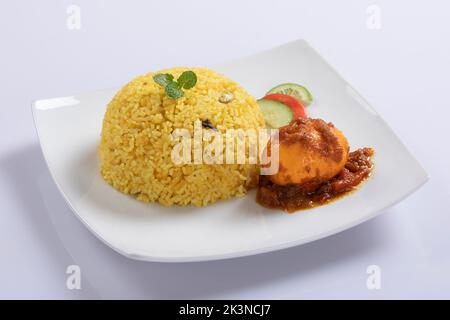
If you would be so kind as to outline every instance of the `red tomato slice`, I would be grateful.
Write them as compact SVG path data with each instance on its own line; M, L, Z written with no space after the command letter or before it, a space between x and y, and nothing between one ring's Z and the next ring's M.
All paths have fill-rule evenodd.
M275 93L273 94L269 94L262 98L265 99L272 100L280 102L286 105L290 108L293 113L294 117L294 119L296 119L300 117L304 118L308 118L306 113L305 108L301 102L297 99L289 95L279 93Z

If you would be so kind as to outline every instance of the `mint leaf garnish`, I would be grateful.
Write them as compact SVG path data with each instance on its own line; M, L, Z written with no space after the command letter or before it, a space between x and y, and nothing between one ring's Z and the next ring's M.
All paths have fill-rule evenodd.
M175 82L170 82L170 83L166 85L165 90L166 95L171 98L173 99L177 99L182 97L184 94L184 92L180 89L179 85Z
M166 73L167 74L157 74L153 76L154 81L160 85L164 87L168 85L169 83L173 82L174 76Z
M178 84L180 88L189 89L193 87L194 87L197 82L197 78L196 74L192 71L184 71L180 76L177 81Z
M177 99L182 97L185 95L181 88L189 89L195 86L197 82L197 78L196 74L192 71L184 71L176 81L174 81L174 76L171 74L165 73L167 74L157 74L153 76L154 81L160 85L165 88L165 92L167 96L173 99Z

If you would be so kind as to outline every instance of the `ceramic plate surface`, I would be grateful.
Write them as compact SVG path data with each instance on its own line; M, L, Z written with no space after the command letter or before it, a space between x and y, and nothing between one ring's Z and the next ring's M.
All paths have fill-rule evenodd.
M243 256L272 251L298 245L328 236L356 225L375 216L383 209L401 200L425 183L428 177L423 169L372 107L344 80L305 41L299 40L252 56L211 67L239 83L256 97L262 97L267 90L280 83L293 82L305 85L314 95L315 100L308 110L310 116L333 122L346 136L352 149L367 146L375 148L375 168L372 176L358 191L330 204L292 214L263 208L255 202L255 191L250 192L246 197L227 200L203 208L189 207L163 207L157 204L145 204L120 193L103 181L99 173L99 163L96 151L99 141L103 116L108 103L119 88L72 96L35 101L33 105L33 113L42 149L50 171L59 189L76 215L96 236L113 249L130 258L152 261L177 262L210 260Z

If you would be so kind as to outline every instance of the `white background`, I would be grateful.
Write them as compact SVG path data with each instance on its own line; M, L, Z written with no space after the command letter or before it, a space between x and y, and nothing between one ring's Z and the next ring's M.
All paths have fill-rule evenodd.
M243 0L211 1L3 1L0 13L0 298L329 298L450 298L450 147L448 130L450 113L450 5L445 0L409 1L247 1ZM120 86L138 74L176 65L208 65L266 49L299 38L306 39L374 106L425 168L432 179L419 191L373 220L334 236L299 247L257 256L214 262L175 264L152 263L127 260L102 244L81 225L63 201L52 181L41 154L32 119L30 105L32 100ZM79 264L82 270L82 290L67 290L65 268L71 264ZM382 289L368 291L366 268L374 263L382 269ZM81 8L81 30L68 30L66 8L73 3ZM378 5L381 10L381 30L372 30L366 27L368 5Z

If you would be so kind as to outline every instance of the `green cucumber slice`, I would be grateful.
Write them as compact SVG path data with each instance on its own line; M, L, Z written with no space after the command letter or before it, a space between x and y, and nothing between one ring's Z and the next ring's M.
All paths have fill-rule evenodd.
M313 98L311 94L305 87L298 84L292 83L285 83L277 86L268 91L266 95L276 93L280 93L289 95L294 97L298 99L306 106L312 103Z
M293 113L289 107L282 103L277 101L262 99L257 101L258 105L262 112L267 125L272 128L278 128L287 125L292 121L294 117Z

